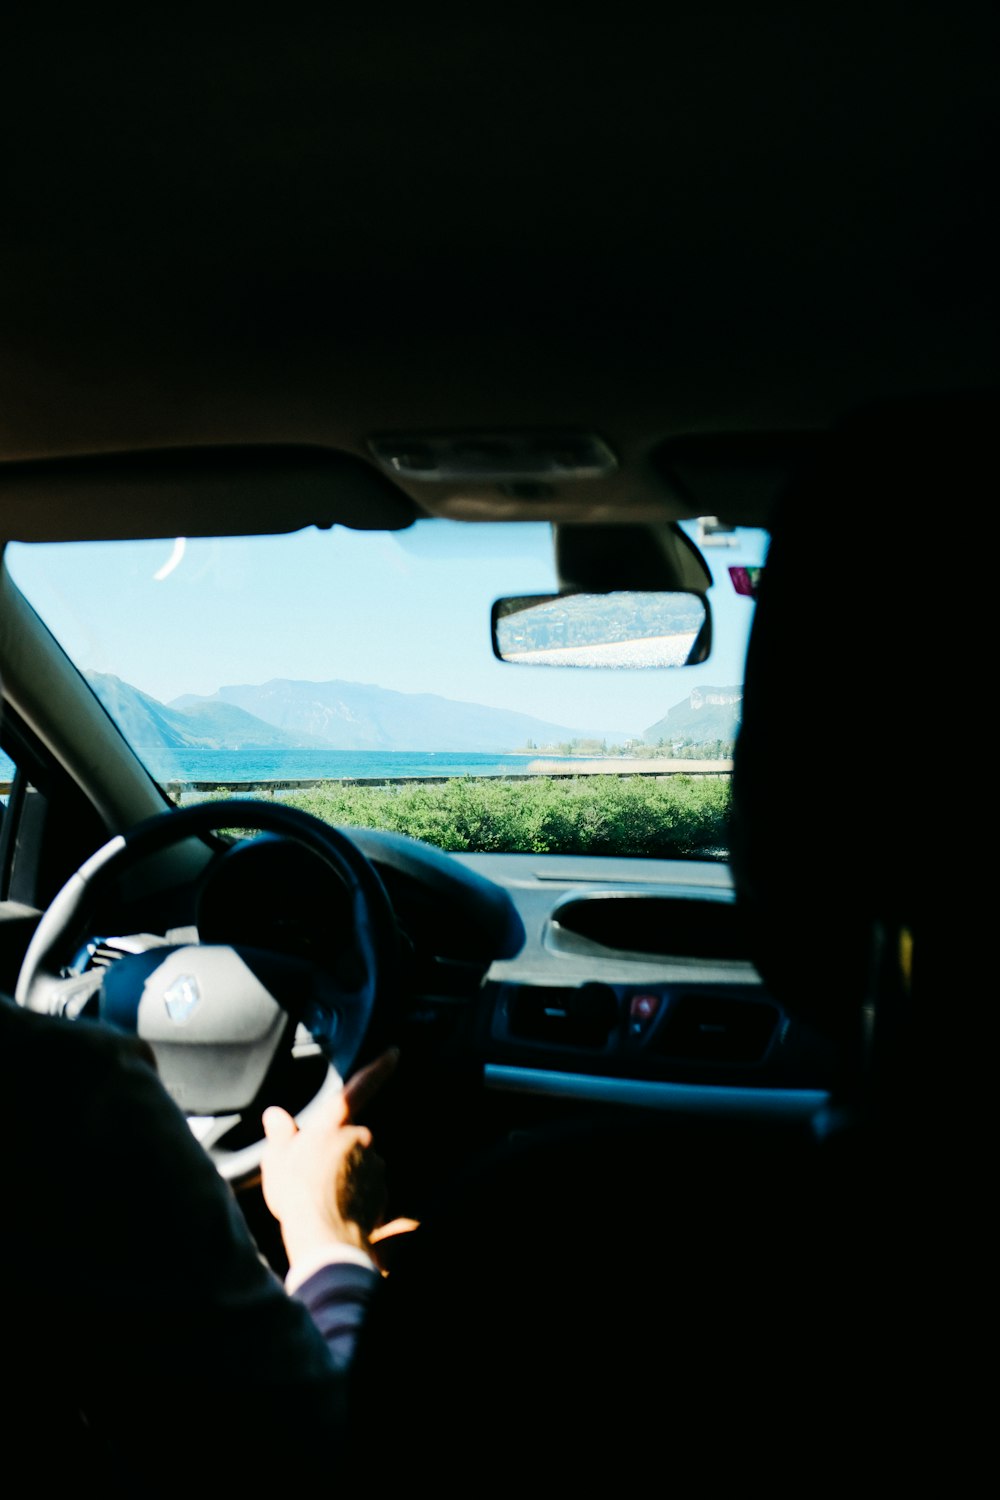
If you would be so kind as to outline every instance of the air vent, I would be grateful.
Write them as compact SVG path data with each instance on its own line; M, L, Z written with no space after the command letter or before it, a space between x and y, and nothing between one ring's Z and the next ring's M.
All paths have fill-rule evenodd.
M151 948L170 945L167 938L151 934L138 934L134 935L92 939L77 955L68 972L80 973L100 969L106 970L119 960L129 955L146 951Z
M591 982L575 988L554 986L517 986L512 989L507 1002L507 1022L510 1036L554 1045L603 1048L619 1019L618 999L609 986Z
M652 1048L658 1053L678 1060L745 1064L759 1062L768 1050L780 1019L779 1008L768 1002L718 994L673 994L651 1041Z
M113 940L98 940L88 946L88 961L86 967L90 969L105 969L126 955L127 950L115 944Z

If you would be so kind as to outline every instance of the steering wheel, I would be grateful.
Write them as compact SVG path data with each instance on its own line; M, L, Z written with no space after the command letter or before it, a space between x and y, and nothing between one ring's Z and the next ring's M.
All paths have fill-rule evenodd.
M43 915L26 952L14 996L25 1008L67 1018L96 1017L144 1039L153 1051L161 1078L222 1175L233 1181L257 1172L264 1140L259 1116L264 1105L284 1100L261 1095L265 1082L284 1070L284 1087L299 1093L302 1059L311 1059L310 1084L318 1067L321 1079L302 1108L292 1110L300 1121L349 1076L376 1025L376 1009L393 954L396 925L388 895L374 866L342 832L297 808L249 799L229 799L165 811L107 842L71 876ZM77 972L69 968L93 934L95 914L115 889L124 890L140 862L190 839L229 829L254 830L290 841L319 856L344 888L346 920L332 942L325 942L322 961L269 947L153 938L104 967Z

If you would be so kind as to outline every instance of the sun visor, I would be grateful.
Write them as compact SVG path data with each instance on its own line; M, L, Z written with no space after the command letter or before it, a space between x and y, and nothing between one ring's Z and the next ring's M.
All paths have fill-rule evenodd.
M654 467L676 492L688 500L698 515L720 517L733 524L766 528L778 500L803 464L813 459L823 435L817 432L767 433L743 433L678 436L661 445L652 455Z
M104 540L263 534L341 525L355 529L402 530L423 514L413 501L363 459L314 446L256 445L159 450L10 464L0 467L0 534L3 540L40 541Z
M674 522L659 525L589 525L556 524L553 528L557 572L561 590L582 590L600 593L621 590L633 591L690 590L701 593L712 585L712 574L696 544Z

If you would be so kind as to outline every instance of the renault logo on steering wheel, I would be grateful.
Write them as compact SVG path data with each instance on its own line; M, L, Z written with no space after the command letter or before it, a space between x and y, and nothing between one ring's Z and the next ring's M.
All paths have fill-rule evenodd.
M180 975L162 995L169 1018L174 1022L180 1024L188 1020L201 998L199 987L196 978L192 975Z

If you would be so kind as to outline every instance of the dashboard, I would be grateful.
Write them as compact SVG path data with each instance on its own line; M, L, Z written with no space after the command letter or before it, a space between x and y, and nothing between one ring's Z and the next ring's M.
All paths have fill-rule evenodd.
M749 946L727 864L719 862L511 854L433 854L430 886L423 878L424 848L388 835L350 830L380 871L403 926L415 934L417 1013L426 1027L444 1032L457 1001L475 1001L475 1044L486 1089L502 1094L660 1110L810 1116L827 1101L837 1065L835 1048L782 1007L766 989L749 955ZM467 906L486 899L479 916L479 957ZM427 911L433 910L433 954L419 951L428 942ZM403 870L408 853L416 856L417 866Z
M451 1098L457 1069L481 1103L463 1102L467 1121L491 1095L504 1129L538 1107L556 1113L607 1105L610 1109L811 1118L827 1103L839 1069L837 1047L775 1000L757 970L726 862L547 855L449 853L403 835L353 827L341 829L375 872L394 931L379 937L379 951L393 954L382 1010L386 1034L444 1079ZM211 862L191 913L200 942L261 946L333 969L343 964L351 917L341 878L316 854L287 839L271 835L238 841ZM309 1051L309 1038L300 1039L297 1056Z

